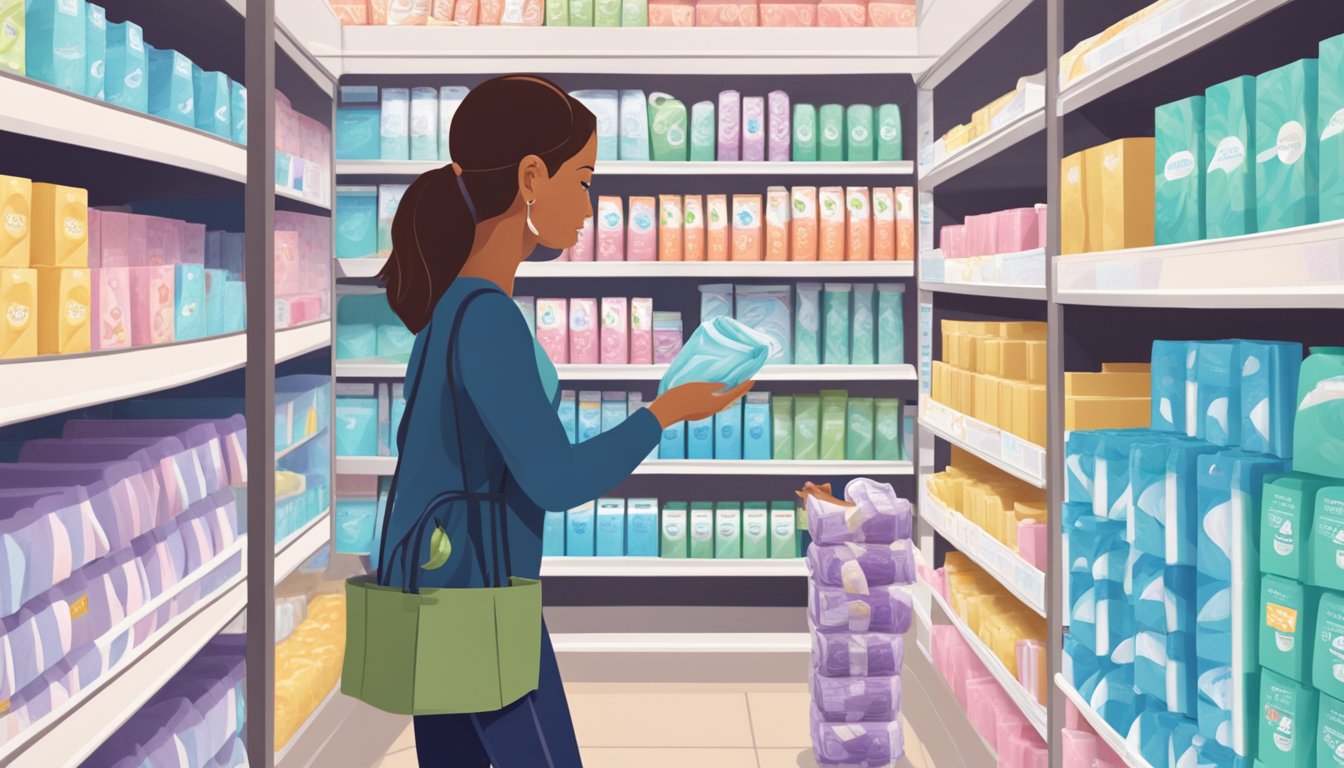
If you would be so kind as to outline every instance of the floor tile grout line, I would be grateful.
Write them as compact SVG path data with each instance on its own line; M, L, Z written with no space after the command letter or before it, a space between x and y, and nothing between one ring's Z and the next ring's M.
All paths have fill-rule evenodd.
M754 726L754 720L752 715L749 692L743 690L742 694L745 700L748 719L749 729L751 734L753 755L756 762L757 768L761 768L759 748L757 742Z

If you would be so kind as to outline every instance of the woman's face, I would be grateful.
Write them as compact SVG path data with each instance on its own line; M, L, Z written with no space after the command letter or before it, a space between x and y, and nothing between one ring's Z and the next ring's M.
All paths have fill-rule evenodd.
M536 191L537 195L531 212L532 220L538 232L539 245L547 248L564 249L575 245L586 220L594 215L590 194L597 154L597 138L595 134L578 153L557 170L553 177L537 179Z

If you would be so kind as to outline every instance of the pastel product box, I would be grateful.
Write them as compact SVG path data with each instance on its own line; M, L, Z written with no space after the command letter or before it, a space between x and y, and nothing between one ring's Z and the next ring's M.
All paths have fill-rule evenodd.
M1182 433L1186 432L1187 417L1186 388L1187 353L1195 354L1189 342L1157 340L1153 343L1151 359L1152 382L1151 389L1151 428L1155 430Z
M820 458L821 402L819 395L795 395L794 400L794 459L814 461Z
M845 461L846 424L847 420L847 395L841 391L822 391L821 396L821 425L819 443L819 458L823 461Z
M335 258L360 258L376 254L378 250L378 188L372 186L350 187L337 187L335 199Z
M1240 415L1242 378L1238 367L1241 362L1240 341L1226 342L1205 342L1200 344L1196 372L1196 386L1198 415L1196 436L1219 446L1240 446L1242 419Z
M690 460L707 460L715 458L715 434L714 417L709 417L704 419L686 422L686 458Z
M718 128L717 161L737 161L741 159L742 119L742 100L740 92L731 90L721 92L718 102Z
M85 41L87 29L86 3L81 0L26 0L26 73L28 77L47 83L63 90L81 94L85 92L87 69Z
M791 291L788 285L738 285L733 290L736 300L734 318L748 327L765 335L769 341L770 348L769 364L789 364L793 362L792 338L793 332ZM702 303L708 297L722 294L702 294ZM731 309L732 301L731 293L727 303ZM711 311L718 311L720 305L716 304ZM730 288L730 286L715 286L721 288ZM702 325L706 320L702 316Z
M1310 668L1313 641L1316 635L1317 610L1320 591L1296 581L1266 574L1261 581L1259 660L1261 666L1297 681L1306 682L1310 680Z
M624 258L630 261L656 261L658 249L658 236L655 224L657 220L657 203L654 197L630 197L629 202L629 212L623 249L618 249L609 242L604 252L601 228L610 224L609 217L605 212L610 209L618 218L621 214L621 199L617 197L604 197L599 198L598 219L603 222L598 232L598 260L618 260Z
M1319 697L1318 726L1318 737L1316 747L1318 766L1326 766L1330 768L1337 768L1344 765L1344 704L1335 698L1324 694Z
M600 360L601 364L627 364L629 360L630 341L629 300L625 298L604 297L601 301Z
M411 97L410 90L406 88L383 88L381 92L380 113L380 158L384 160L410 160L410 123Z
M624 0L622 4L622 27L645 27L649 26L648 0Z
M1086 152L1078 152L1061 159L1060 179L1061 221L1061 254L1066 255L1084 253L1101 247L1099 243L1094 244L1090 242L1086 206Z
M1278 766L1304 768L1319 764L1314 762L1317 733L1317 715L1319 694L1311 688L1269 670L1262 670L1260 681L1257 756L1266 768Z
M3 224L0 228L0 268L27 268L30 264L30 258L33 194L31 181L25 178L0 175L0 220Z
M765 228L765 249L764 260L769 261L788 261L789 255L791 196L786 187L768 187L766 197Z
M741 521L741 557L745 559L765 559L769 557L770 530L768 505L763 502L748 502L743 505Z
M903 131L901 121L901 114L899 105L893 104L883 104L878 108L876 116L877 141L876 150L876 157L877 161L890 162L903 160Z
M141 27L129 21L117 23L107 23L106 29L104 97L106 102L141 112L149 112L149 64Z
M687 160L688 154L689 117L684 103L666 93L651 93L648 99L649 140L652 160L660 162Z
M689 512L685 503L668 503L663 507L660 527L659 555L662 557L684 559L689 557Z
M1320 41L1319 50L1318 117L1319 153L1319 220L1323 222L1344 218L1344 35Z
M232 139L232 130L231 95L228 77L222 73L202 70L199 66L193 67L194 109L195 127L226 139Z
M594 556L596 547L596 502L589 501L567 511L566 519L565 552L566 556Z
M88 268L65 268L35 267L37 283L36 320L37 332L37 355L73 354L91 350L90 308L92 292Z
M621 0L594 0L594 27L621 27Z
M683 199L683 216L684 224L682 232L683 248L683 258L687 261L706 261L706 255L705 207L703 197L699 195L686 195Z
M682 206L683 201L681 195L659 195L658 261L681 261L683 257L683 236L684 212Z
M793 460L794 410L794 400L792 396L772 395L770 401L772 428L772 458L776 460Z
M34 267L88 267L88 221L87 190L44 183L32 183L31 188L32 216L31 220L29 260Z
M742 102L742 161L764 161L766 155L767 121L765 99L761 97L743 97Z
M895 365L904 364L905 360L904 339L905 335L904 320L904 285L896 284L879 284L877 288L877 365Z
M246 286L242 281L228 280L225 285L225 292L227 311L227 332L239 332L244 330L246 325ZM131 282L134 288L134 275ZM134 289L132 295L134 301Z
M681 350L683 342L683 327L680 313L654 311L653 316L653 351L655 364L671 364Z
M680 422L669 427L663 431L658 450L658 458L665 460L679 460L687 458L686 453L686 426L684 422Z
M702 27L758 27L758 8L755 2L748 3L735 0L697 0L695 26Z
M741 397L739 399L713 416L713 458L720 460L739 460L743 458L743 403Z
M1314 59L1304 59L1259 75L1256 80L1255 143L1257 214L1257 229L1261 232L1316 223L1319 217L1318 180L1318 154L1320 134L1312 126L1317 126L1318 62Z
M742 512L740 504L719 502L716 506L715 513L715 526L714 558L719 559L740 559L742 555Z
M658 27L695 27L695 3L691 0L648 0L649 26Z
M544 26L553 27L559 27L570 26L569 21L569 5L568 0L546 0L545 5L545 11Z
M843 283L828 283L824 285L823 300L824 322L822 363L828 365L847 365L851 363L850 334L852 285Z
M844 189L840 187L822 187L818 194L819 225L818 230L818 259L822 261L844 261L847 239Z
M562 428L571 444L578 443L577 414L577 402L576 393L571 390L561 391L561 397L557 412Z
M38 353L37 324L38 310L38 287L37 270L29 268L0 267L0 305L7 320L0 327L0 359L35 357Z
M743 410L743 443L742 458L746 460L769 460L773 458L772 443L773 429L770 394L763 392L751 392L746 395Z
M149 89L148 100L148 112L152 115L184 125L195 126L193 63L187 56L175 50L157 48L146 43L148 58Z
M793 261L815 261L818 257L817 189L813 187L794 187L790 190L791 200L791 207L789 225L790 239L789 246L790 256Z
M689 557L693 559L713 559L715 554L715 511L712 503L694 502L691 506L688 525L689 537Z
M874 111L871 105L858 104L849 106L846 111L846 160L853 162L873 161L876 157L874 126Z
M629 359L630 363L638 365L647 365L653 363L653 344L652 335L653 313L653 301L649 298L630 298Z
M86 69L84 95L97 100L103 100L105 96L106 49L106 14L103 7L90 3L86 7L85 61Z
M583 391L579 393L577 416L577 442L585 442L594 438L602 433L602 393L593 391Z
M1155 143L1152 138L1133 138L1114 141L1094 148L1088 156L1087 184L1099 195L1100 205L1093 206L1093 199L1089 198L1088 211L1100 211L1099 227L1093 223L1097 217L1089 215L1089 228L1092 233L1099 233L1101 250L1116 250L1153 245L1154 187L1147 182L1154 164Z
M1312 684L1325 696L1337 699L1344 696L1344 596L1335 593L1327 592L1321 595L1317 617L1317 633L1312 638Z
M852 398L847 401L847 423L845 449L845 459L853 461L865 461L874 459L874 400L870 398Z
M868 26L867 19L868 5L860 0L820 0L817 9L817 27L863 27Z
M898 259L897 226L897 203L894 188L875 187L871 189L872 201L872 260L889 261Z
M391 230L396 211L408 187L407 185L393 185L386 184L378 186L377 238L377 249L380 254L390 253L392 248L392 241Z
M131 284L131 316L132 346L142 346L169 343L175 340L174 310L175 306L175 278L172 266L139 266L129 268Z
M875 300L875 286L871 284L854 284L853 289L851 334L851 365L874 365L876 355Z
M846 113L842 106L835 104L828 104L820 107L817 120L818 138L817 160L835 162L845 160L846 141L849 134L846 128Z
M597 119L598 151L598 160L619 160L619 92L615 90L605 90L591 89L574 91L571 95L590 109ZM578 23L575 14L576 6L571 2L571 21L573 26L592 26L592 23ZM651 134L656 134L655 115L651 110ZM651 94L650 99L651 107L657 94ZM658 159L655 144L654 159Z
M759 9L760 23L761 27L785 27L789 28L810 27L816 26L816 0L764 0L758 3Z
M11 72L23 75L26 69L25 21L25 0L9 0L0 5L0 70Z
M1242 341L1237 345L1240 356L1237 368L1241 372L1240 401L1236 409L1241 419L1241 447L1248 451L1292 457L1292 424L1296 412L1295 401L1303 351L1301 345L1295 342L1270 342Z
M542 557L548 557L565 556L566 512L559 512L547 511L544 515L542 545Z
M630 499L626 506L626 526L625 555L635 557L659 557L659 514L657 499Z
M409 148L411 160L437 160L440 156L438 143L440 135L438 123L439 115L439 102L437 89L432 87L418 87L411 89L409 119Z
M569 331L568 304L566 299L552 299L538 298L536 302L536 340L555 365L569 363Z
M816 106L809 104L795 104L793 108L792 127L792 143L791 156L793 161L798 162L817 161L819 156L818 143L819 139L818 116Z
M1240 451L1226 451L1201 456L1198 463L1200 522L1198 536L1197 568L1200 573L1234 584L1237 592L1255 584L1259 576L1259 531L1265 479L1287 471L1288 462L1282 459ZM1322 530L1318 526L1307 538L1312 539ZM1255 612L1253 606L1247 615Z
M599 362L600 353L599 340L599 321L597 300L590 298L574 298L569 301L569 362L576 364L594 364Z
M274 234L274 291L279 296L291 295L300 291L303 279L302 271L303 266L300 260L300 244L298 232L277 230ZM150 221L151 264L164 263L176 263L176 259L166 254L164 262L157 262L154 257L160 252L155 246L155 223L172 223L165 220ZM175 244L168 248L177 248Z
M595 518L595 556L604 557L621 556L625 555L626 504L624 499L603 498L597 500Z
M1048 227L1048 206L1045 204L1036 204L1034 208L1037 216L1037 227L1038 239L1034 247L1043 249L1047 247Z
M1317 495L1313 526L1308 537L1310 571L1308 583L1334 590L1341 590L1344 586L1344 484L1321 489Z
M458 108L469 92L468 88L460 86L443 86L439 88L437 125L439 133L438 144L440 160L451 161L450 142L450 131L453 118Z
M1155 130L1155 203L1154 238L1157 245L1187 242L1204 239L1204 166L1205 96L1194 96L1157 107L1154 112Z
M1310 572L1308 556L1308 532L1312 530L1317 493L1329 484L1329 480L1315 476L1295 472L1267 480L1264 487L1260 525L1260 571L1304 582Z
M797 523L798 513L792 502L771 502L770 507L770 558L795 558L800 556L799 549Z
M567 252L569 261L575 261L586 262L595 260L596 250L596 225L593 217L589 217L584 220L584 225L575 244Z
M706 257L707 261L729 261L731 240L729 235L730 213L727 195L706 195L705 226Z
M232 126L232 141L246 147L248 130L247 111L247 89L239 83L230 81L230 107Z
M480 24L481 11L480 2L476 0L456 0L453 12L453 20L455 25L462 26L473 26ZM588 11L586 16L588 23L584 26L592 26L592 1L588 0L587 5ZM382 0L371 0L372 3L378 3ZM571 19L575 15L575 11L571 11Z
M765 159L771 162L786 162L790 160L791 129L790 118L790 101L787 93L777 90L769 93L766 98L767 148Z
M1204 93L1204 180L1205 236L1209 238L1231 237L1255 232L1257 227L1256 212L1255 167L1251 160L1252 133L1255 128L1256 82L1254 77L1243 76L1209 87Z
M763 200L761 195L742 195L734 194L732 198L733 213L732 228L732 261L762 261Z
M902 400L887 398L877 398L874 403L874 459L880 461L896 461L907 460L910 453L905 447L903 435L913 435L913 430L909 425L910 417L902 417Z
M377 387L372 384L357 384L341 383L336 386L335 436L336 452L338 456L374 456L378 454L378 399L376 395Z
M872 213L868 187L850 187L845 190L846 203L845 208L847 234L846 257L849 260L867 261L872 259Z
M1344 478L1340 458L1344 453L1344 437L1336 427L1344 416L1344 404L1335 394L1339 382L1344 376L1344 347L1312 347L1301 368L1298 390L1298 414L1296 418L1294 436L1294 470L1335 478Z
M599 196L596 218L597 231L596 236L597 249L596 261L622 261L625 257L625 224L622 198L613 196Z
M1003 254L1024 252L1036 248L1039 239L1038 232L1038 215L1035 208L1019 208L1001 211L996 214L995 241L992 252Z
M716 158L717 134L718 130L715 115L715 104L710 101L701 101L692 105L690 113L690 160L694 162L713 162Z
M497 26L502 24L505 5L505 0L479 0L479 9L478 24L485 26ZM514 4L516 9L516 0L510 0L510 4Z
M206 280L205 271L202 266L193 264L178 264L173 266L174 276L174 337L177 342L202 338L207 335L206 294Z
M650 104L642 90L621 90L619 96L619 109L620 119L618 151L621 160L642 161L650 161Z

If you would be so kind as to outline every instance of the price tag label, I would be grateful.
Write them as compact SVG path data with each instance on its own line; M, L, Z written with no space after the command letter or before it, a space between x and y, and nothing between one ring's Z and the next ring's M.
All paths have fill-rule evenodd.
M928 395L931 391L932 338L933 330L933 304L928 302L921 302L919 306L918 329L919 336L918 345L919 349L920 389L921 394Z

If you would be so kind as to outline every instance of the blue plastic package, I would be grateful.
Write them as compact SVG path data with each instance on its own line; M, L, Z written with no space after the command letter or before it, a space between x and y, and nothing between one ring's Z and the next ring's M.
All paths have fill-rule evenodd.
M1240 356L1238 368L1242 377L1240 389L1241 447L1247 451L1272 454L1284 458L1292 458L1293 421L1296 414L1296 396L1303 357L1302 344L1295 342L1242 341L1239 346Z
M86 86L87 70L85 39L87 32L86 3L82 0L26 0L26 73L28 77L74 93L83 94Z
M187 56L173 49L159 49L147 43L149 83L148 111L152 115L187 126L195 125L193 70L193 63Z
M381 121L378 86L369 85L342 85L339 89L339 100L336 114L335 137L335 152L337 160L379 160L381 151Z
M714 416L714 458L721 460L741 460L743 453L743 399L740 398Z
M206 325L206 335L213 336L228 332L228 312L226 292L225 287L228 281L228 270L216 269L206 269L206 294L205 303Z
M203 266L194 264L179 264L174 267L175 280L174 293L174 333L176 341L184 341L202 338L207 335L206 292L206 278Z
M1239 412L1242 403L1240 390L1242 378L1239 367L1241 361L1240 342L1235 341L1205 342L1199 344L1196 378L1198 415L1196 420L1197 437L1220 446L1240 446L1242 419Z
M597 500L596 511L596 537L594 555L602 557L625 556L626 503L624 499L604 498Z
M230 107L232 127L232 139L235 143L246 146L247 142L248 123L247 118L247 89L241 84L235 81L230 81Z
M699 291L701 296L700 307L700 321L702 325L720 317L734 317L734 286L730 284L707 284L699 286Z
M793 360L792 340L793 336L792 305L792 291L789 285L735 286L736 303L734 316L745 325L759 332L769 339L770 351L768 362L772 364L791 364Z
M129 21L117 23L107 23L106 30L104 98L109 103L140 112L148 112L148 59L141 27Z
M584 391L579 393L577 426L578 432L578 442L585 442L594 438L601 434L602 429L601 420L601 392Z
M1170 437L1144 429L1117 429L1100 431L1095 452L1093 479L1093 515L1127 522L1133 500L1129 468L1131 451L1137 445L1148 443L1162 443L1168 441Z
M566 516L565 552L567 556L593 556L595 549L595 502L590 501L569 510Z
M657 557L659 553L659 524L658 503L656 499L631 499L627 502L626 517L626 555L634 557Z
M1166 548L1166 474L1169 449L1173 443L1187 440L1182 436L1171 434L1166 442L1143 443L1132 447L1130 457L1130 469L1132 512L1128 520L1127 538L1136 551L1165 560Z
M686 422L679 422L670 426L663 431L658 451L658 459L671 460L679 460L687 458L686 435Z
M94 99L103 100L105 96L106 50L106 34L107 26L105 9L100 6L90 3L86 7L85 59L86 69L84 95Z
M1170 565L1195 565L1197 561L1197 545L1200 522L1198 491L1198 469L1201 456L1216 453L1220 450L1218 446L1196 440L1173 442L1168 452L1166 483L1165 560Z
M743 448L742 457L747 460L770 460L773 455L772 440L773 434L770 395L764 392L751 392L746 395L746 403L744 407Z
M378 451L377 427L378 423L378 404L374 385L342 384L337 387L335 422L336 432L336 452L338 456L376 456Z
M1151 362L1151 428L1160 431L1187 433L1186 375L1187 367L1187 356L1193 352L1190 348L1190 342L1157 340L1153 342Z
M714 418L710 417L702 420L687 422L686 458L692 460L709 460L715 458L714 453L715 444L714 435Z
M338 553L345 554L368 555L371 551L374 538L374 522L377 515L377 500L373 498L342 498L337 500L335 507L335 548Z
M1140 554L1130 559L1130 572L1131 598L1134 604L1135 624L1140 629L1156 632L1164 632L1166 628L1166 601L1164 575L1166 566L1162 558L1158 556Z
M698 327L674 360L660 382L659 395L674 387L691 382L713 382L723 384L725 388L732 388L752 378L763 368L770 354L770 339L729 317L719 317Z
M1090 508L1093 501L1093 489L1095 465L1095 452L1101 433L1097 431L1073 431L1068 435L1066 443L1066 498L1068 503L1086 504Z
M547 511L544 516L543 533L543 557L563 556L567 553L565 549L566 517L565 512Z
M230 82L228 77L222 73L202 70L199 66L193 66L194 105L194 118L196 127L217 136L227 139L232 137L232 123Z

